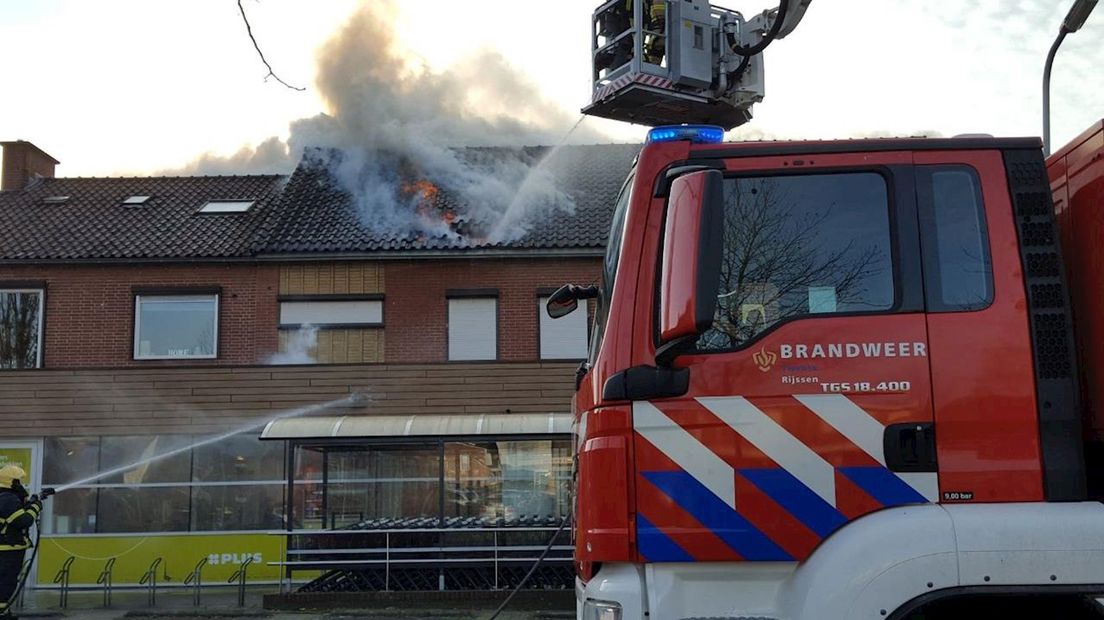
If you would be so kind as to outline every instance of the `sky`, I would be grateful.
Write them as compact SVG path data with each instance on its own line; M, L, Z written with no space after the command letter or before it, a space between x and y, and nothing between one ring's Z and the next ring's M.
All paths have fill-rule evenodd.
M357 8L357 0L244 0L256 38L278 75L306 91L291 91L270 79L247 38L235 0L0 0L0 56L4 61L0 91L0 140L28 139L61 161L59 176L137 175L182 170L202 154L229 155L273 137L287 138L292 121L330 111L315 82L319 51ZM832 138L876 135L1041 134L1041 74L1044 58L1071 0L815 0L795 32L765 52L767 94L751 122L729 138ZM498 52L543 97L574 118L590 98L589 20L597 0L468 0L400 0L393 28L410 61L437 73L460 67L478 80L478 53ZM1100 8L1081 31L1068 37L1057 57L1052 88L1053 142L1060 146L1104 114L1104 11ZM640 141L644 128L595 118L584 122L588 141ZM749 15L771 6L751 0L718 1Z

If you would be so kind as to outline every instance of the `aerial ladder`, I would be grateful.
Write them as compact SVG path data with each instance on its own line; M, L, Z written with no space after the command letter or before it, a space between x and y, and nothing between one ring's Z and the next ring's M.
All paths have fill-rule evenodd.
M812 0L785 0L777 7L746 19L740 12L710 5L706 0L606 0L592 15L592 102L582 110L585 114L650 126L678 124L709 124L731 129L752 120L752 106L765 96L763 52L774 40L786 37L799 24Z

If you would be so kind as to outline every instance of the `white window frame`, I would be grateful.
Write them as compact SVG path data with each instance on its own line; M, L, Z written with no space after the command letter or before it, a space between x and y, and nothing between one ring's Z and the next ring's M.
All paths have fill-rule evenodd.
M219 319L221 300L221 293L190 293L183 291L179 293L136 293L134 301L134 326L133 359L140 361L163 360L186 360L217 359L219 351ZM203 298L213 298L215 303L214 314L214 329L212 355L167 356L140 356L141 329L140 324L142 298L170 298L175 300Z
M497 295L485 294L455 295L447 297L447 314L446 355L448 362L492 362L499 360L500 352L498 329L499 325L499 300ZM494 341L493 346L493 355L489 357L460 357L454 356L452 335L453 331L452 302L469 301L489 301L494 303L494 311L492 316Z
M38 315L39 321L37 337L36 356L36 363L33 369L41 369L43 366L43 352L44 338L45 316L45 297L46 293L45 288L4 288L0 287L0 294L5 293L37 293L39 302Z
M547 315L546 308L550 295L539 295L538 300L538 319L537 324L538 334L538 358L543 361L577 361L586 359L588 356L590 341L589 309L587 300L581 300L577 308L567 315L558 319L553 319ZM569 357L546 355L544 347L544 326L546 322L565 321L570 317L574 317L578 313L582 314L582 331L583 347L579 355Z

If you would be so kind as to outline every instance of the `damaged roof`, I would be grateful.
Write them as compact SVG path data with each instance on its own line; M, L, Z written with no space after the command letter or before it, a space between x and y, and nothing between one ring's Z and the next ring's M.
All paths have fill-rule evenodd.
M281 175L71 178L39 178L24 189L0 191L0 261L201 260L268 258L313 254L350 256L411 255L478 250L507 251L564 251L600 253L605 246L615 199L641 146L628 144L559 146L552 172L557 188L571 197L571 209L547 209L526 220L525 233L494 242L478 235L431 235L408 232L377 232L362 222L351 196L340 188L328 169L307 156L291 176ZM503 148L485 147L462 149L464 159L475 164L509 157L533 164L549 153L550 147ZM435 208L454 215L461 226L474 226L468 204L446 190L435 196ZM210 202L222 203L204 213L203 206ZM254 201L245 211L241 203Z
M253 253L257 233L287 177L279 175L239 176L90 178L50 178L37 180L23 190L0 191L0 260L188 259L249 257ZM207 202L254 201L247 211L230 213L200 213Z
M570 209L548 208L528 219L523 234L503 240L486 239L477 234L430 234L399 230L389 231L374 230L359 218L353 196L341 188L328 167L319 163L317 158L305 157L290 179L280 201L280 206L269 221L260 253L265 255L316 254L356 255L366 254L434 252L464 250L583 250L599 252L605 247L616 197L640 148L637 144L609 144L605 145L572 145L559 147L548 170L555 180L555 185L571 199ZM481 147L463 149L461 157L471 164L512 158L530 164L539 161L551 151L551 147ZM433 202L437 210L455 216L462 226L472 210L457 196L443 188Z

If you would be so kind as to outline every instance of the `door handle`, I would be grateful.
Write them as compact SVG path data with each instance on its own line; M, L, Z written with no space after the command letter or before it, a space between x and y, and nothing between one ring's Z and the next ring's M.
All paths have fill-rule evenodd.
M934 425L929 422L909 422L890 425L884 431L884 450L886 465L890 470L898 472L937 472Z

